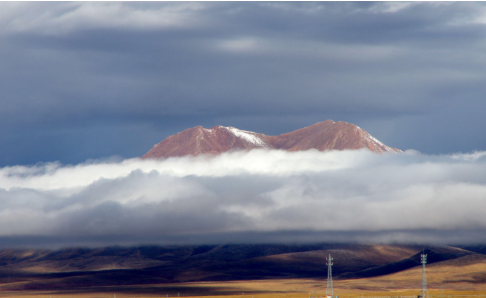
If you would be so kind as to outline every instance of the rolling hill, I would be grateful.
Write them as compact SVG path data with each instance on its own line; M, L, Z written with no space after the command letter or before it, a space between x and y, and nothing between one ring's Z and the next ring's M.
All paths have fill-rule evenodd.
M366 281L372 281L377 284L390 283L392 279L403 280L404 285L417 278L415 270L420 270L419 255L424 247L405 245L382 245L330 244L268 244L240 245L236 244L195 246L144 246L127 248L121 247L113 247L92 249L88 248L76 248L56 250L0 250L0 290L17 292L28 291L88 291L112 289L132 291L161 291L160 285L179 285L179 291L186 293L197 290L182 285L188 282L218 282L227 281L314 279L323 280L327 277L326 258L330 253L334 259L333 274L336 281L344 286L352 284L358 285ZM447 266L447 272L458 266L469 269L460 273L465 282L478 284L486 282L486 277L482 272L486 267L486 256L457 247L427 247L424 252L429 255L429 267L438 272ZM444 273L445 283L451 284L457 279Z

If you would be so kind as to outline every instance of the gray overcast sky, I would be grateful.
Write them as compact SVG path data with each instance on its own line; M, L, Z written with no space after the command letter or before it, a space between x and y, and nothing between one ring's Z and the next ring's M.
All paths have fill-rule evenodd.
M196 125L207 127L222 125L274 135L294 130L327 119L340 120L357 124L388 145L402 149L413 149L429 154L486 150L486 100L486 8L483 3L407 3L333 2L318 3L238 2L206 3L160 2L141 3L57 2L51 3L1 2L0 10L0 166L52 161L75 163L117 155L126 158L140 156L165 137Z

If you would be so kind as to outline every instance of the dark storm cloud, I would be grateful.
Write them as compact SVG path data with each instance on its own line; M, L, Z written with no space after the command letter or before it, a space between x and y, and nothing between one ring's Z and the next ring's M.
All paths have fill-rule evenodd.
M253 150L249 152L226 153L216 157L196 157L174 158L161 161L136 159L103 161L68 166L52 163L34 166L3 167L0 171L0 238L4 246L43 246L136 244L145 243L178 244L243 242L301 242L323 241L403 243L473 243L486 241L486 220L483 214L486 191L486 153L433 156L410 151L402 154L375 154L365 150L353 151L319 152L314 150L293 153L280 151Z
M0 71L0 121L1 165L59 160L65 163L77 163L87 159L115 155L127 157L140 156L166 136L196 125L228 125L269 134L279 134L328 119L348 121L359 125L387 144L404 149L411 148L430 153L485 150L486 142L481 128L485 126L483 96L485 92L485 7L479 3L352 3L348 2L330 3L102 3L3 3L0 15L0 57L2 64Z

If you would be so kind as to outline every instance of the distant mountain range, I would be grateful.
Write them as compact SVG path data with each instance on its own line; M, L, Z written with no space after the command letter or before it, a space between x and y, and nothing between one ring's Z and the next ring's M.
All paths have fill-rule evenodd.
M403 152L398 149L390 147L382 143L361 128L353 124L340 121L327 120L295 131L275 136L270 136L254 132L242 130L232 127L217 126L207 129L200 126L188 129L168 137L156 145L141 158L158 158L179 157L188 155L217 154L233 150L270 149L293 151L316 149L320 151L331 150L353 150L365 148L377 153L390 152Z
M461 247L441 246L426 247L415 245L380 245L314 243L316 244L242 244L183 246L142 246L138 247L74 248L57 250L11 249L0 250L0 290L5 292L32 291L39 293L50 294L54 291L88 292L103 291L161 295L170 290L172 298L175 293L181 292L184 296L193 295L208 295L208 289L185 288L179 283L205 281L222 281L315 278L324 280L327 275L326 258L330 253L334 259L333 274L336 280L358 279L382 276L389 276L401 272L405 274L414 268L420 268L420 253L428 254L428 268L448 268L450 262L457 259L453 266L461 268L458 272L463 279L471 279L471 283L477 282L477 274L484 271L486 260L486 248L482 246ZM178 289L161 288L160 284L178 283ZM420 272L416 274L416 285L420 284Z

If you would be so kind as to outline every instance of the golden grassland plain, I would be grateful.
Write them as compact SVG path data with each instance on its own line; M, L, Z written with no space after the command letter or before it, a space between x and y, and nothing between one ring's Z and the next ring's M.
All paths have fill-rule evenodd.
M142 285L99 288L91 290L87 288L82 291L69 292L69 290L57 291L42 291L38 292L30 291L5 291L7 284L0 285L0 297L10 297L65 298L69 297L82 298L116 298L121 298L166 297L166 293L171 297L177 297L177 293L181 293L181 297L250 298L308 298L316 293L318 297L324 296L326 291L326 279L270 279L268 280L236 281L212 282L189 282L173 284ZM486 256L476 254L428 265L426 270L429 292L430 296L443 298L464 297L486 297ZM343 280L335 279L334 284L334 294L340 298L383 297L418 296L420 292L422 277L422 268L418 266L398 273L369 278ZM183 293L194 293L196 288L199 294L190 296ZM156 289L150 292L144 292L144 288Z
M186 296L180 295L184 298L282 298L307 298L316 296L321 297L325 295L326 287L326 280L306 279L292 279L288 280L268 280L246 281L208 282L200 282L177 284L151 285L159 288L159 293L163 293L165 287L171 298L177 297L177 293L174 293L172 287L176 286L181 290L193 287L206 288L211 295ZM374 278L368 279L334 281L334 294L341 298L378 297L397 298L401 297L406 298L415 297L420 294L421 277L415 275L414 287L400 289L390 283L390 279L383 280ZM166 294L146 294L126 293L127 287L121 287L112 291L76 293L64 292L30 292L26 291L18 292L6 292L0 291L0 297L31 298L129 298L151 298L155 297L166 298ZM437 289L429 288L429 295L439 298L470 297L486 297L486 290L477 290L477 285L470 287L468 283L456 283L450 287L444 285ZM227 292L240 292L232 295L219 295L218 291ZM384 288L387 284L391 288ZM455 289L458 285L461 290Z

